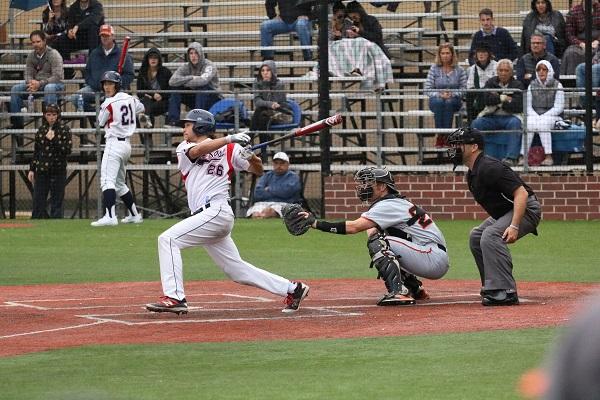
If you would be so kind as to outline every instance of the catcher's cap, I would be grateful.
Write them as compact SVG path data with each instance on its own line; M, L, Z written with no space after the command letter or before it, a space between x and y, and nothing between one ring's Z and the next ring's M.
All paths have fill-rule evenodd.
M207 135L215 130L215 120L213 114L205 110L201 109L194 109L190 110L182 121L194 122L193 131L196 135Z
M101 26L99 30L99 34L100 36L105 35L110 36L115 34L114 29L111 25L105 24Z
M465 128L460 128L453 132L448 136L448 145L473 144L478 144L480 148L483 148L484 142L483 136L479 130L474 128L468 127L463 127Z
M281 160L289 163L289 159L288 155L284 152L278 152L273 156L273 160Z

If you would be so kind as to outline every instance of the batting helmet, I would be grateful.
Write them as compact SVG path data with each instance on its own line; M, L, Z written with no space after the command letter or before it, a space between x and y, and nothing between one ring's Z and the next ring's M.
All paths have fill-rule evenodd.
M61 116L61 110L59 106L55 103L50 103L45 106L44 113L52 112L57 113L58 118L62 117Z
M100 83L102 84L106 81L110 82L114 82L116 86L117 93L120 89L122 81L121 75L118 72L114 71L107 71L105 72L104 72L101 78Z
M205 110L201 109L193 109L188 112L186 117L181 121L194 122L193 131L196 135L207 135L215 130L215 120L213 114Z
M373 187L376 182L384 183L388 187L389 193L398 194L399 192L396 187L391 173L386 168L371 167L367 167L360 170L355 174L354 179L356 183L356 190L358 198L363 202L367 202L372 198L374 191Z

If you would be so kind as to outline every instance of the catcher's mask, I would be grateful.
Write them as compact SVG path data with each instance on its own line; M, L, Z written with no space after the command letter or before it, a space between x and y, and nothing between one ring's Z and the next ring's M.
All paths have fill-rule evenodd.
M199 135L207 135L215 130L215 119L212 113L202 109L193 109L188 112L186 116L182 121L194 122L193 130L194 134Z
M358 171L354 176L354 180L356 183L356 189L357 197L363 202L368 202L372 199L374 192L374 186L376 182L384 183L388 188L389 192L395 194L399 193L395 186L395 184L390 172L384 168L368 167Z
M477 144L480 150L484 150L484 142L483 137L480 131L474 128L468 127L464 127L456 130L449 135L447 141L449 147L447 151L448 156L452 161L455 168L463 163L463 150L462 145L467 144Z

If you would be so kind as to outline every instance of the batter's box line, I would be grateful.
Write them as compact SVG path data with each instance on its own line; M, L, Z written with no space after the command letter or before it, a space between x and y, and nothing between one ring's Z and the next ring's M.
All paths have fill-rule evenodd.
M363 316L362 312L349 312L333 310L321 307L303 307L302 310L313 310L320 312L320 314L312 314L310 315L302 314L302 311L293 314L274 317L244 317L222 318L211 318L191 319L186 316L179 316L178 319L149 321L135 322L110 317L138 315L148 315L148 313L127 313L99 315L76 315L79 317L102 322L107 322L121 324L128 326L163 324L192 323L206 323L229 322L250 321L273 320L312 318L341 317L348 317ZM267 310L272 311L272 309L233 309L233 311L254 311ZM225 311L212 309L202 311Z

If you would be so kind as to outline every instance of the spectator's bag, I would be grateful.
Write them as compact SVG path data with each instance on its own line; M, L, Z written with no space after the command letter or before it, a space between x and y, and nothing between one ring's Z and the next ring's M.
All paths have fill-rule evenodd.
M533 166L538 166L543 162L545 158L545 154L544 149L541 143L541 140L537 132L535 132L531 145L528 151L528 165Z

